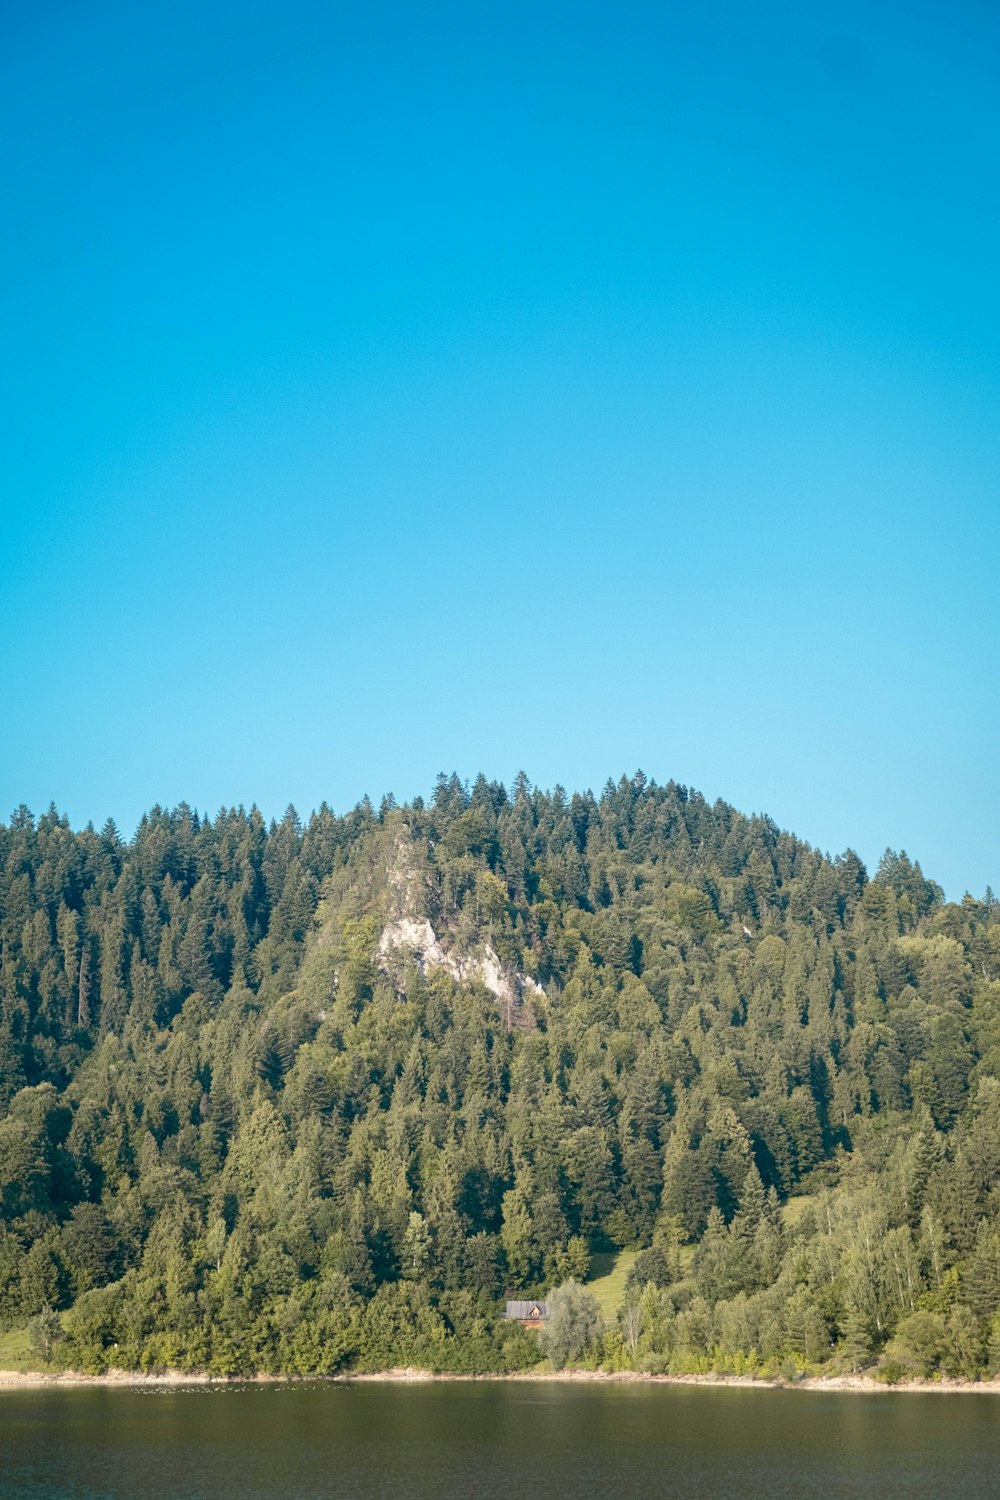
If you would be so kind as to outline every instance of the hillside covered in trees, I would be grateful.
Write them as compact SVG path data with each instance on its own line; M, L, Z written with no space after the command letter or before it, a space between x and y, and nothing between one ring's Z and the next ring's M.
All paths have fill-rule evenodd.
M47 1356L67 1366L318 1373L410 1363L458 1371L519 1369L539 1359L535 1336L502 1320L504 1290L534 1296L586 1276L592 1252L627 1246L639 1251L617 1323L589 1331L575 1357L649 1371L881 1368L887 1374L980 1374L1000 1368L1000 906L991 895L948 905L917 864L888 850L872 878L851 851L832 861L764 819L636 774L593 796L441 777L431 801L286 817L269 826L256 810L152 810L128 843L112 825L75 833L54 809L37 819L20 808L0 837L0 1323L43 1331Z

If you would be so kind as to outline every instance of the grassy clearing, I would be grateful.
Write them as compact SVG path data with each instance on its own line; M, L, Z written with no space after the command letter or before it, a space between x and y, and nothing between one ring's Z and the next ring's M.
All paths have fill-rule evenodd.
M22 1372L44 1370L44 1364L30 1353L28 1331L26 1327L0 1333L0 1370Z
M813 1200L807 1197L801 1196L787 1199L782 1208L783 1223L786 1230L793 1230L799 1223L803 1217L814 1205Z
M636 1250L623 1250L617 1253L596 1253L592 1256L590 1270L587 1280L587 1288L597 1298L603 1318L609 1322L613 1321L624 1300L626 1277L638 1254Z

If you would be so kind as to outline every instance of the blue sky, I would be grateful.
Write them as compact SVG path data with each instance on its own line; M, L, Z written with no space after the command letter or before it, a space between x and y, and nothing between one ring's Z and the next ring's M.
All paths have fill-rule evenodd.
M907 848L952 896L1000 885L997 650L1000 135L995 104L1000 18L989 4L502 6L274 4L64 5L12 4L0 73L4 141L2 477L0 809L56 803L77 824L113 815L125 831L151 803L257 803L267 812L429 791L438 769L589 787L637 767L771 816L832 853L853 845L873 867L885 845Z

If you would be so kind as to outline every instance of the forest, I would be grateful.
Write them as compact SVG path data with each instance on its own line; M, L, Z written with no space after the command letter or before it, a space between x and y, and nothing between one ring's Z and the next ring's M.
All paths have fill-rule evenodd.
M517 1371L548 1359L614 1370L780 1374L873 1370L885 1381L1000 1372L1000 905L990 892L952 904L907 854L888 850L872 875L852 851L831 859L766 819L635 773L592 795L441 775L430 798L266 821L256 809L152 808L128 840L110 822L75 832L54 807L37 818L22 806L0 830L0 1328L24 1329L53 1368L326 1374L412 1365L443 1371ZM622 1307L602 1323L585 1286L595 1255L634 1252ZM505 1296L551 1296L553 1324L540 1338L503 1318Z

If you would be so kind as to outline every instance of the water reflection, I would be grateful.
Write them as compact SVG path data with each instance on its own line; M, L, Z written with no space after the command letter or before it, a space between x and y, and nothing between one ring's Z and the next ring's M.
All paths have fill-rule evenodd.
M746 1500L747 1496L811 1497L995 1497L1000 1466L1000 1405L996 1396L829 1393L661 1386L470 1383L433 1385L271 1385L21 1390L0 1392L0 1491L5 1495L65 1500L147 1496L238 1497L275 1496L436 1500L460 1496L534 1500L617 1495L685 1500Z

